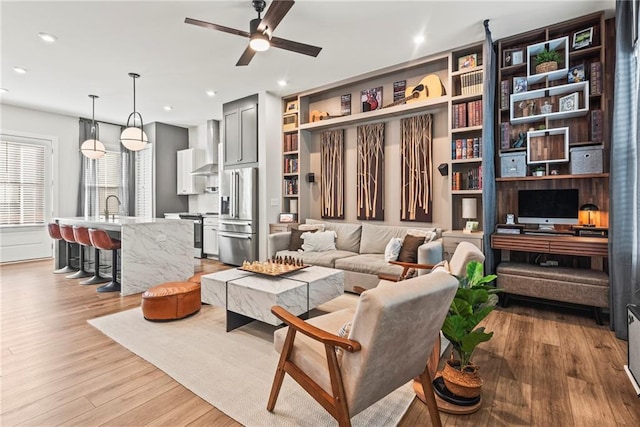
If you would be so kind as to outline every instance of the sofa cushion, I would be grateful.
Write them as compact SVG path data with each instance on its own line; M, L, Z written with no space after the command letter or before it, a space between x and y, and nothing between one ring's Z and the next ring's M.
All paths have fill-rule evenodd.
M307 252L287 251L285 250L276 252L276 256L284 257L288 256L296 258L302 258L304 264L316 265L331 268L335 268L335 260L347 257L352 257L358 253L337 250L322 252Z
M291 232L289 246L289 251L297 251L302 249L303 242L302 238L302 234L307 232L312 233L316 232L316 230L301 230L293 228L289 231Z
M391 264L385 261L383 254L361 254L345 258L336 259L335 264L335 268L369 274L376 275L383 273L385 274L398 276L402 273L403 268L399 266Z
M422 245L425 241L425 237L421 236L416 236L409 234L407 234L404 239L402 245L399 256L398 257L398 261L404 262L417 263L417 255L418 247Z
M324 224L327 231L331 230L336 231L337 236L336 241L336 249L351 252L358 252L360 248L360 241L362 224L327 222L311 219L307 219L306 224ZM380 253L384 252L384 245L383 249ZM384 244L386 245L387 239Z
M434 240L438 234L438 229L425 227L424 228L384 225L377 225L362 223L362 233L360 243L359 253L364 254L372 253L376 254L384 253L386 246L392 237L404 238L408 233L417 236L426 236L425 243Z
M334 231L326 231L324 232L320 232L303 234L301 237L304 241L302 248L304 252L322 252L336 250L335 244L336 232Z

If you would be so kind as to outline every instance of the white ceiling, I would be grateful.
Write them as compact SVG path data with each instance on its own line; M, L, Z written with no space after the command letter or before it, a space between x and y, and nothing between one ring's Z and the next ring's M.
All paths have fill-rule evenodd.
M510 35L603 9L613 16L615 0L568 0L548 2L527 0L494 1L376 1L298 0L274 32L275 36L324 47L317 58L275 49L258 53L248 67L234 66L249 41L241 37L185 24L184 19L188 17L248 31L249 20L258 17L249 0L219 1L12 1L0 0L0 48L1 52L0 87L10 90L0 96L2 103L75 116L91 117L90 93L100 96L96 103L96 119L123 124L133 109L132 81L129 72L142 74L136 83L137 108L146 123L157 121L184 126L200 125L208 119L221 117L222 104L261 91L270 91L280 96L305 90L388 66L452 49L484 38L483 20L489 18L494 40ZM53 34L59 39L53 44L45 44L37 35L40 31ZM425 36L425 42L416 48L412 39L418 32ZM27 68L27 75L18 75L13 70L14 65ZM290 83L283 89L276 82L283 78ZM204 93L210 89L218 93L212 99ZM170 113L162 109L165 104L174 107Z

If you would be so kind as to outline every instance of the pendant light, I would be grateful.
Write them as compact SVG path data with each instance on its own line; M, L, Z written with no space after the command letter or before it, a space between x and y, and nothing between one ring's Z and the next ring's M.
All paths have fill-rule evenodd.
M90 138L83 142L80 149L83 155L90 159L98 159L104 156L106 152L104 144L98 140L99 136L99 131L95 123L95 99L100 97L93 95L88 95L92 100L92 111L91 134Z
M129 116L127 120L127 127L121 134L120 141L128 149L132 151L138 151L144 149L144 148L148 142L147 134L143 131L143 120L141 114L136 111L135 98L135 80L141 76L135 73L131 73L127 74L133 79L133 111ZM136 119L139 119L139 127L136 123Z

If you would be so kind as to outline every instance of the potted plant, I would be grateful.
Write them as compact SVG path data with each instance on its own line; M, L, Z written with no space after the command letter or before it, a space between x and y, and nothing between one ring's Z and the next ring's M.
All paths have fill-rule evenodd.
M544 166L538 166L533 169L532 174L534 176L544 176L546 171Z
M537 64L535 70L537 74L553 71L558 69L558 63L562 60L561 56L558 52L553 50L544 49L536 55L535 60Z
M478 373L478 366L472 363L471 358L477 345L488 340L493 336L493 332L485 332L485 328L476 326L495 308L498 301L496 293L501 290L489 284L498 277L494 275L483 276L483 264L473 260L467 264L467 276L459 279L459 286L442 328L443 335L451 342L453 349L452 358L446 362L442 375L445 385L450 392L462 397L471 398L479 396L481 387L483 382Z

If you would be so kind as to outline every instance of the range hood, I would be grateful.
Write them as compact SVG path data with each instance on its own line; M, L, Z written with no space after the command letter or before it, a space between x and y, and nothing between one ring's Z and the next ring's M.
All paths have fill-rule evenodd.
M220 138L220 125L218 120L207 120L206 139L206 145L207 159L212 159L204 165L191 172L191 175L204 176L210 176L218 173L217 155L218 151L218 146Z

